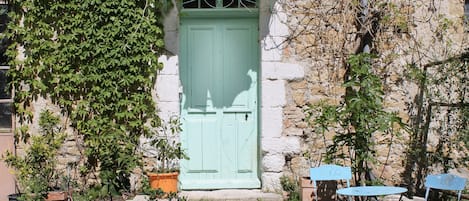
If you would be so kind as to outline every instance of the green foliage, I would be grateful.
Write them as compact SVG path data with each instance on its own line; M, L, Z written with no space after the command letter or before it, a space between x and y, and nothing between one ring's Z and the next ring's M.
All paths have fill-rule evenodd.
M23 199L28 200L43 200L46 192L53 189L57 184L62 175L56 169L56 158L58 150L63 143L66 135L62 133L61 129L58 125L60 121L58 117L53 115L50 111L46 110L41 113L39 124L41 132L31 136L31 143L25 151L24 156L19 156L7 151L5 158L4 159L8 166L14 167L16 171L15 173L23 191Z
M409 33L410 25L411 23L409 19L409 15L411 15L412 9L410 6L400 5L390 2L381 1L377 1L377 6L376 19L378 19L380 24L384 29L388 29L393 28L393 31L397 33Z
M282 176L280 179L282 189L288 193L288 196L287 201L299 201L300 199L300 189L298 183L298 182L291 178L286 176Z
M28 107L39 97L47 97L62 108L62 112L70 118L72 125L84 140L85 165L79 168L82 174L89 175L99 172L99 183L90 187L97 192L93 196L100 197L117 194L130 188L129 179L130 173L139 163L139 156L136 152L140 136L150 136L146 124L151 119L158 121L151 93L155 81L156 73L162 66L158 62L158 58L164 50L161 9L166 0L87 0L53 1L11 0L11 21L8 28L8 35L12 43L7 53L12 59L9 74L11 80L10 85L15 91L15 109L21 123L26 123L32 120L32 113ZM23 132L19 132L22 138L27 139Z
M340 125L340 127L333 138L333 143L327 147L327 162L331 163L335 160L340 159L350 159L355 176L356 182L370 180L370 168L369 164L374 162L375 155L373 135L378 134L386 134L393 135L398 132L394 128L406 127L396 113L388 112L384 110L383 101L383 93L381 80L372 71L372 63L373 55L363 53L349 57L348 62L350 69L347 81L343 84L346 88L346 95L343 101L339 106L325 104L317 106L312 106L306 111L309 116L312 116L314 112L320 112L319 116L312 122L319 128L322 133L327 130L332 126ZM349 150L344 153L347 148Z
M162 172L162 173L175 171L174 166L170 163L175 162L175 159L189 159L181 147L181 143L176 141L174 138L174 135L182 131L181 124L178 118L171 118L168 123L163 122L159 128L155 131L153 131L153 135L149 143L156 151L156 161L160 162L160 166L156 168L156 172Z

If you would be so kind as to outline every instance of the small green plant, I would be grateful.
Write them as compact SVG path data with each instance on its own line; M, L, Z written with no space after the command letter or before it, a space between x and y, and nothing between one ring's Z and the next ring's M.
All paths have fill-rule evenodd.
M287 201L299 201L300 199L300 191L299 187L298 182L291 178L286 176L282 176L280 179L281 185L283 190L288 193L288 196Z
M182 131L181 124L178 118L173 118L173 117L166 121L158 119L158 122L153 122L153 127L150 131L152 135L144 145L144 152L153 154L149 156L152 157L156 160L156 164L151 171L146 173L144 176L145 180L143 181L144 185L142 189L142 193L149 195L150 199L161 198L165 198L171 200L179 200L180 199L177 195L177 181L179 173L179 168L177 164L180 159L189 159L182 148L175 135Z
M22 198L25 200L43 200L47 192L60 187L59 180L63 177L61 173L56 170L56 158L58 151L66 137L62 130L58 125L60 121L58 117L53 115L50 111L45 110L41 112L39 123L41 133L32 136L28 139L29 143L25 149L25 155L16 155L8 151L4 157L5 162L9 166L15 168L15 172L22 191Z
M142 185L139 193L146 195L148 195L149 200L156 200L161 197L164 196L164 192L160 189L155 189L151 188L150 183L149 185L149 180L148 176L144 175L143 176L141 182Z
M180 143L175 138L175 134L182 132L181 124L178 118L170 118L168 122L162 122L159 128L155 129L153 135L149 142L149 143L156 151L156 159L159 164L155 169L155 172L164 173L178 171L174 164L179 159L189 159L188 157L182 148Z

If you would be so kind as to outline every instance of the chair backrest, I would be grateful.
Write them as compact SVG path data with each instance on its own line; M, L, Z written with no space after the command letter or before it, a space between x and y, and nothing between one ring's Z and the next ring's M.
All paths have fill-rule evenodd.
M317 185L316 181L321 181L340 180L346 180L347 184L347 187L350 187L350 181L352 177L351 167L346 167L335 165L320 165L322 166L311 168L310 169L310 179L313 181L316 200L318 200L317 191Z
M425 184L424 184L426 188L425 199L426 201L428 199L428 195L430 190L430 188L436 189L447 190L453 190L458 191L458 200L460 200L462 190L464 190L467 179L451 174L438 174L434 175L429 175L426 177Z
M347 184L349 188L349 181L352 177L351 169L350 167L346 167L335 165L323 165L318 167L312 168L310 170L310 176L311 180L316 181L337 180L347 180Z
M435 175L429 175L426 177L425 186L428 187L436 189L447 190L464 190L464 189L466 182L466 178L463 178L455 175L449 174L439 174Z

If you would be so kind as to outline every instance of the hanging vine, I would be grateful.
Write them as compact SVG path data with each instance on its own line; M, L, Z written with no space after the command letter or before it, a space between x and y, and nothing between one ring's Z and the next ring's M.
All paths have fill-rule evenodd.
M27 133L25 128L32 120L32 105L40 97L48 98L62 109L62 113L69 117L75 133L83 140L83 151L84 162L80 169L84 184L92 190L91 197L101 197L119 194L130 189L129 178L132 171L141 161L136 151L140 137L148 135L147 122L152 121L156 126L159 121L151 94L155 82L156 72L163 67L158 62L158 58L163 52L163 37L161 8L166 5L164 0L87 0L53 1L13 0L9 4L11 21L8 28L8 36L12 42L8 52L12 67L8 74L11 79L10 85L15 91L15 111L23 129L18 138L27 142ZM88 178L94 178L94 182L89 182Z

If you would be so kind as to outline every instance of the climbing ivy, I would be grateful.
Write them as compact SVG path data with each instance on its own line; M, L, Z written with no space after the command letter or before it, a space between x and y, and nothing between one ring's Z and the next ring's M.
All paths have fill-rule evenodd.
M155 105L151 95L157 71L162 68L157 58L163 53L162 7L167 4L164 0L73 0L64 1L46 0L42 1L26 0L12 0L8 33L11 44L7 53L11 59L9 75L11 79L10 85L15 91L14 106L20 122L25 125L32 121L33 115L30 105L40 97L48 98L62 109L62 113L68 116L76 134L84 141L83 153L85 164L80 168L82 175L97 176L96 182L86 184L96 192L93 197L101 197L118 194L122 191L129 190L129 177L131 172L139 163L139 157L136 152L140 137L148 135L147 121L158 125L159 120L155 113ZM27 140L26 135L20 135L20 139Z

